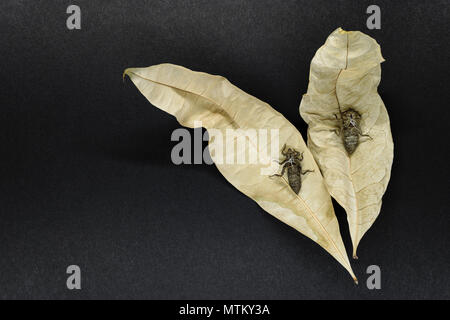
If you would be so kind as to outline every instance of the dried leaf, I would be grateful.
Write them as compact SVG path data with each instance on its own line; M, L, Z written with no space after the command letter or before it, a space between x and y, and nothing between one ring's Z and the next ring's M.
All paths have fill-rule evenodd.
M192 128L198 126L199 120L210 134L209 146L214 160L217 147L211 134L213 131L221 133L224 137L228 135L227 129L239 129L243 131L251 129L279 129L279 141L271 136L270 142L260 143L259 150L252 138L245 135L245 149L237 152L247 152L253 146L266 162L234 164L221 163L215 158L216 166L226 179L239 190L255 201L265 210L319 244L344 266L355 280L340 234L338 223L333 210L331 199L325 186L320 171L299 132L280 114L267 104L244 92L222 77L192 71L179 66L168 64L163 64L144 68L132 68L124 70L139 90L153 105L175 116L182 125ZM276 145L276 154L280 155L281 144L285 144L304 153L303 167L316 171L303 177L303 185L298 195L291 190L285 178L269 178L279 167L269 156L264 155L270 146ZM240 155L226 149L226 157L233 159Z
M330 35L325 43L316 53L311 63L309 86L307 93L303 96L300 108L301 115L308 124L308 146L313 154L321 170L328 188L333 198L346 210L353 246L353 257L357 258L356 253L359 242L379 214L383 195L388 185L393 157L393 144L387 111L377 91L381 76L380 63L384 61L380 48L374 39L360 32L347 32L339 28ZM349 155L344 148L342 136L338 136L340 121L335 118L350 108L356 110L361 116L361 132L371 137L360 137L360 142L353 154Z

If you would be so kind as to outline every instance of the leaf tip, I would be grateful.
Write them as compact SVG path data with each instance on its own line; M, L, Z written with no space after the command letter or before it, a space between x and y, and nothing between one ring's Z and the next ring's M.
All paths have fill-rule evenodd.
M358 260L359 259L357 255L357 244L355 247L354 245L352 257L354 260Z
M126 69L125 69L122 76L123 80L124 83L125 79L125 78L128 74L129 68L128 68Z

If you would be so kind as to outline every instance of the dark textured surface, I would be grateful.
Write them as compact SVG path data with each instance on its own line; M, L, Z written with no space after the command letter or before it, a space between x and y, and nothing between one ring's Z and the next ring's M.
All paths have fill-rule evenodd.
M448 53L449 7L446 1L375 1L382 9L382 29L370 31L365 26L367 1L74 1L82 10L82 31L66 30L66 9L71 1L33 1L1 0L0 5L1 110L0 117L0 298L245 298L252 299L353 298L450 298L449 209L448 184L449 64ZM380 216L359 246L359 261L352 264L361 284L356 287L344 269L316 244L264 212L252 201L233 188L212 165L172 165L170 133L179 126L174 118L151 106L130 81L122 82L123 68L170 62L196 70L223 75L240 88L268 103L281 112L305 135L306 127L298 112L301 95L306 92L311 58L330 33L340 25L347 30L360 30L372 36L380 43L385 60L379 91L390 114L395 147L393 171ZM372 264L380 265L382 272L382 290L370 292L365 285L365 268ZM67 291L65 268L75 263L82 268L82 291ZM335 205L347 251L352 249L343 209Z

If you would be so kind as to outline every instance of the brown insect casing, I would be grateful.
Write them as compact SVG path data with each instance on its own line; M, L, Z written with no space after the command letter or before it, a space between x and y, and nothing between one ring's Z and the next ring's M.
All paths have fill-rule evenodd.
M309 172L313 172L315 170L310 170L302 171L301 161L303 160L303 152L301 153L295 150L290 148L286 151L286 144L284 144L281 154L286 158L279 164L283 165L282 169L281 174L275 174L271 176L277 176L282 177L287 168L288 180L289 185L294 192L298 194L301 188L302 183L301 176Z
M341 114L342 120L342 137L344 146L346 151L350 155L355 151L359 144L359 137L361 134L360 124L361 116L358 112L353 109L349 109Z

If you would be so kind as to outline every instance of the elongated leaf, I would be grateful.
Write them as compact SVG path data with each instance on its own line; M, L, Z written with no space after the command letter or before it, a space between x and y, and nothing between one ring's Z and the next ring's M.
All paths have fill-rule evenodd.
M356 253L359 242L378 216L381 208L382 197L388 185L393 157L393 144L387 111L377 91L381 76L380 63L384 61L379 46L374 39L360 32L347 32L339 28L330 35L325 43L316 53L311 63L308 91L303 97L300 107L301 116L308 124L308 146L313 154L321 170L330 193L346 211L353 245L353 257L357 258ZM349 155L344 148L342 135L338 135L340 122L334 117L350 108L356 110L361 116L361 132L369 137L360 136L360 143L353 154Z
M218 169L231 184L258 203L262 208L274 216L302 233L320 245L345 267L355 280L339 231L338 223L333 210L331 199L326 189L320 171L299 132L279 113L263 102L244 92L222 77L192 71L179 66L168 64L163 64L144 68L131 68L124 71L144 96L155 106L175 116L182 125L193 128L199 125L198 120L210 133L215 132L214 138L210 135L209 147ZM303 185L298 195L292 191L285 178L269 177L278 167L266 153L271 146L276 145L276 154L281 157L280 149L285 142L288 147L304 152L304 159L301 165L306 169L312 169L316 171L303 176ZM265 162L249 163L221 163L216 154L218 147L215 140L221 135L228 138L230 134L227 129L238 130L238 138L245 138L245 150L225 150L227 158L233 159L254 147ZM257 141L244 133L252 129L279 130L276 139L272 136L265 142ZM254 145L259 142L259 148Z

